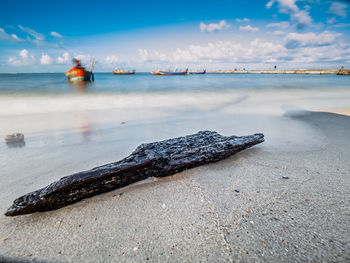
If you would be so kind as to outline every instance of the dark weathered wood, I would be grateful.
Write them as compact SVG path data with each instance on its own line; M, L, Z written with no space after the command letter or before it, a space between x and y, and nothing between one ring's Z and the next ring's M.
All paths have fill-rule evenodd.
M15 200L13 204L4 215L9 216L13 216L57 209L89 197L115 189L120 188L133 183L151 177L162 177L171 175L187 169L214 162L224 159L238 152L264 141L264 134L258 134L239 137L235 136L225 137L215 132L209 131L202 131L195 134L163 141L145 144L140 145L132 154L118 162L108 164L65 177L43 188L25 195Z

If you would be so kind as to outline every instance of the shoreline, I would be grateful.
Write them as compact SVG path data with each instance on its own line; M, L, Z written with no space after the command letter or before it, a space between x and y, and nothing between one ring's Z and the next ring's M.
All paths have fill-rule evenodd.
M210 70L206 71L206 74L250 74L248 73L255 74L303 74L326 75L350 75L350 69L344 69L339 69L286 69L282 70L276 69L277 70L271 69L262 69L240 70ZM64 72L1 72L0 74L7 75L28 74L64 74ZM150 71L138 71L134 74L147 74L152 75L151 69ZM106 72L94 72L94 74L114 74L106 70ZM186 75L192 75L190 73Z

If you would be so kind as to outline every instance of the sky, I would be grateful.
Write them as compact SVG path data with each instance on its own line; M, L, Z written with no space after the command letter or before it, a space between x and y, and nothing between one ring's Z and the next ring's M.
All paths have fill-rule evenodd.
M276 66L280 69L331 68L350 67L350 0L210 0L186 0L168 1L164 0L132 1L119 0L81 1L1 0L0 19L0 73L25 72L62 72L71 68L73 56L80 59L87 67L93 57L96 61L95 72L107 72L116 67L141 71L148 71L154 69L185 68L214 70L219 69L268 69Z

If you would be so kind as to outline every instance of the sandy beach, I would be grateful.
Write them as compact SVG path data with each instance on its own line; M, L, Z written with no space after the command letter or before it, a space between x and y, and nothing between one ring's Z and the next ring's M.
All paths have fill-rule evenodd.
M38 1L2 1L0 11L0 263L134 263L232 262L255 263L350 263L350 0L255 0L249 1L233 0L203 1L199 0L155 1Z
M35 104L35 97L24 99L32 107L27 107L21 98L6 98L7 113L0 116L3 124L16 123L17 127L26 134L26 146L22 148L9 148L3 143L0 150L6 154L1 156L1 186L0 247L1 259L28 262L267 262L345 262L350 260L350 198L350 149L350 116L317 111L322 105L326 110L337 109L345 114L349 94L345 91L341 96L331 93L319 93L317 98L303 90L296 93L282 93L269 97L266 92L226 92L225 96L212 94L191 95L153 96L154 103L147 106L145 97L120 97L120 103L114 106L106 99L106 108L85 109L85 105L89 105L89 96L80 101L77 96L75 110L65 103ZM265 133L265 142L223 161L193 169L162 179L151 179L117 190L93 197L58 210L16 217L6 217L2 215L16 197L44 186L66 175L118 160L126 156L140 144L189 134L205 129L214 130L224 135L243 135L259 132ZM127 104L136 102L141 106L131 109ZM25 115L20 107L27 109ZM0 130L5 133L6 125ZM56 109L54 105L63 105Z

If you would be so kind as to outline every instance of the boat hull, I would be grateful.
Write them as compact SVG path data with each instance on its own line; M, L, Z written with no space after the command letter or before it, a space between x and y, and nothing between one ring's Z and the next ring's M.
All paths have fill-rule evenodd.
M92 72L88 71L84 71L84 77L78 77L74 75L68 74L66 74L66 75L68 79L68 81L73 82L92 81L91 80L92 76Z
M204 71L194 72L189 72L189 74L206 74L206 70L202 70Z
M113 71L111 72L115 75L131 75L135 74L135 71L126 71L128 72L124 71L126 72L120 71Z
M154 75L187 75L188 71L187 69L184 71L179 72L175 72L159 71L152 71L151 73Z

